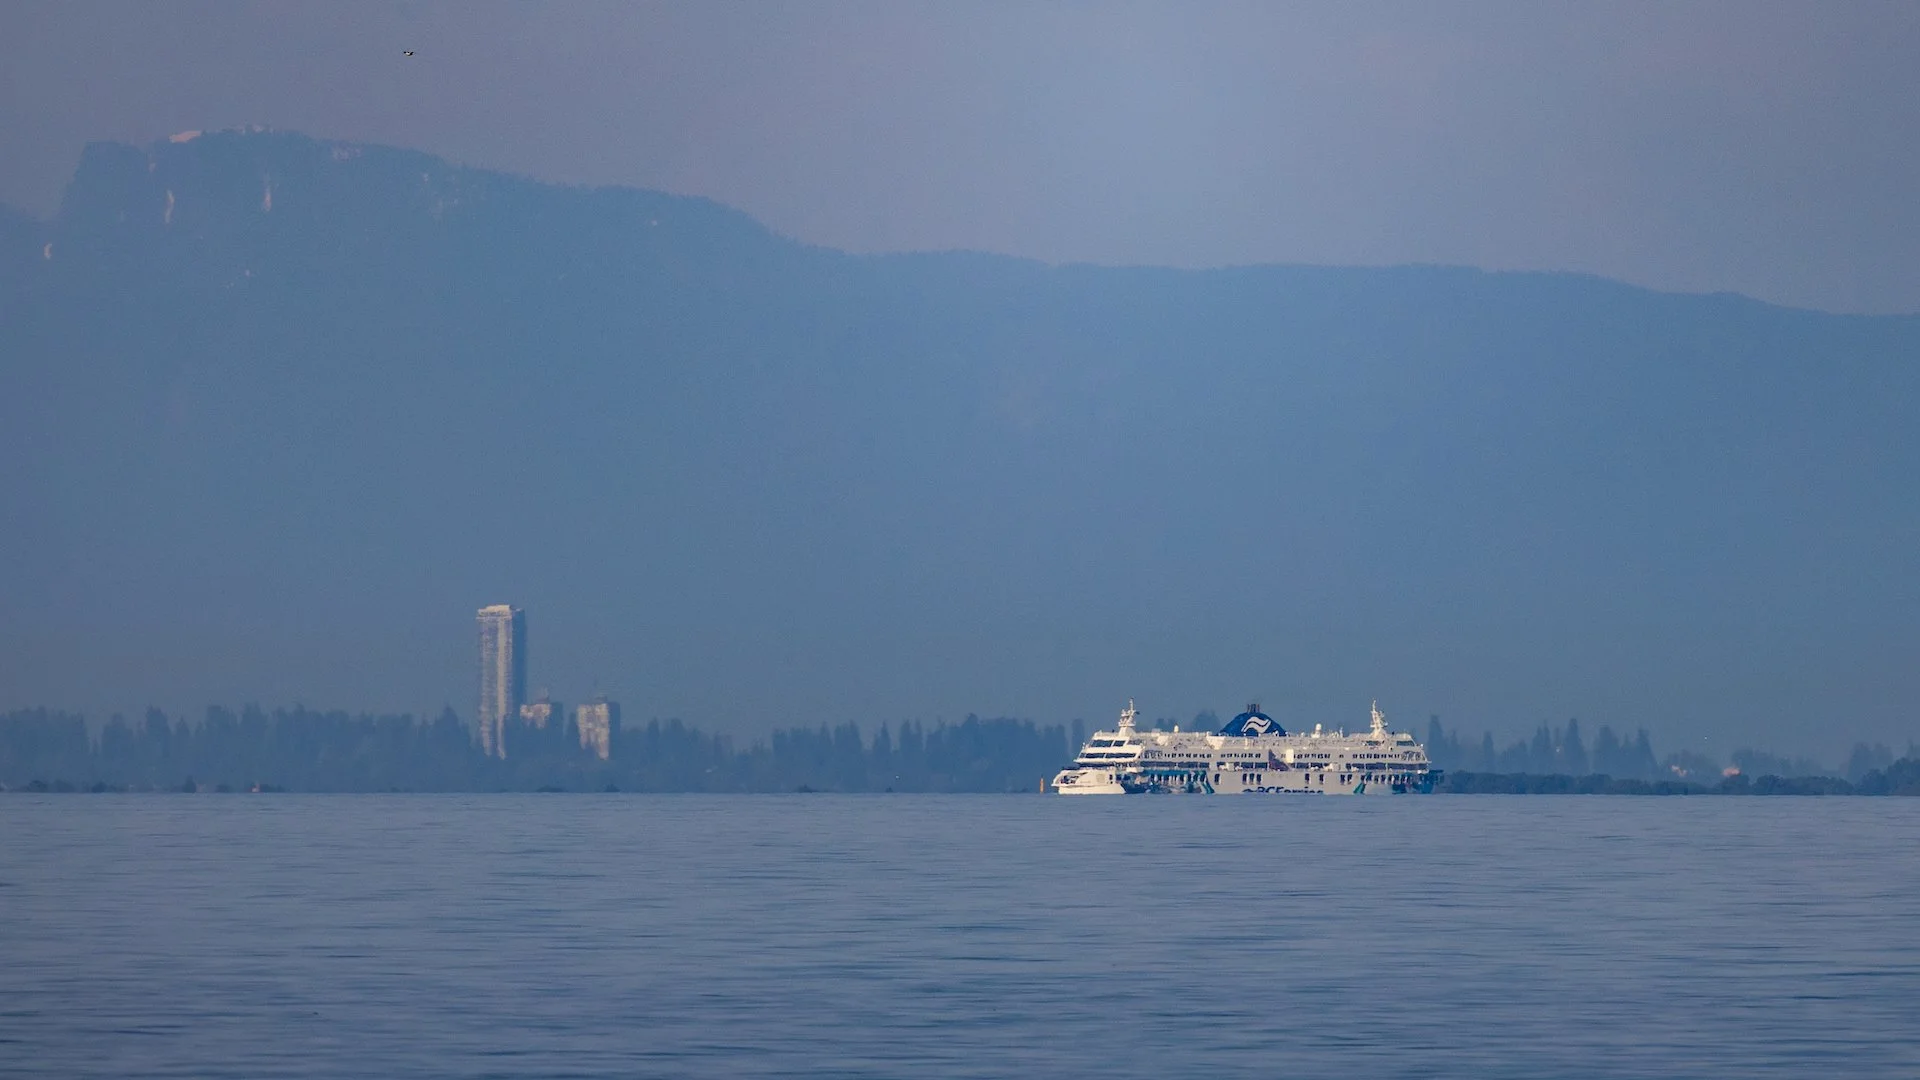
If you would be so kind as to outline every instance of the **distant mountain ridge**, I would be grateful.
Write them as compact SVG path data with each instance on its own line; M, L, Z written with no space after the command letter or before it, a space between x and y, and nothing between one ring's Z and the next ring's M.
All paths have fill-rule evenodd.
M1259 694L1293 704L1287 720L1337 721L1368 696L1477 727L1582 717L1830 754L1838 743L1910 738L1920 585L1909 554L1920 539L1920 318L1846 317L1783 309L1736 297L1666 295L1586 277L1429 268L1252 267L1204 271L1058 266L974 253L856 256L797 243L709 200L624 189L568 189L451 165L422 153L257 132L88 148L54 221L0 212L0 436L11 555L0 568L9 615L0 685L8 704L327 700L418 710L469 706L472 608L508 599L533 613L533 680L576 695L597 680L627 697L631 715L677 715L722 730L972 712L1065 720L1134 693L1172 712Z

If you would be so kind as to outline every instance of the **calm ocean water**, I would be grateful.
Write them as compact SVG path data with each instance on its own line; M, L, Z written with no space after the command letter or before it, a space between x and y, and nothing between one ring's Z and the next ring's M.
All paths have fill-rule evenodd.
M1007 1076L1920 1077L1920 799L1449 797L1347 800L882 796L44 796L0 795L0 1075L256 1077Z

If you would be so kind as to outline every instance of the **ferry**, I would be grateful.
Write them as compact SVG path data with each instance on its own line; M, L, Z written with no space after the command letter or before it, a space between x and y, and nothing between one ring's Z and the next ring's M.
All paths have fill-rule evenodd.
M1431 770L1425 749L1409 733L1389 731L1377 701L1372 705L1370 730L1361 734L1325 730L1317 723L1311 733L1289 733L1253 703L1217 732L1139 731L1134 703L1130 699L1115 730L1094 732L1072 764L1053 777L1052 788L1061 795L1178 794L1268 794L1369 795L1431 792L1438 774Z

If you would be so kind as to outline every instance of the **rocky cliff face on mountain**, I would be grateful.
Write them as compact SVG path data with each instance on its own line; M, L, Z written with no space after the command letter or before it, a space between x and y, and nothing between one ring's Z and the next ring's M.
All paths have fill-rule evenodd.
M418 153L236 131L88 149L54 221L0 213L0 499L6 507L0 689L13 705L264 700L411 708L469 700L472 608L509 600L533 615L533 679L576 695L596 681L627 696L630 711L751 730L797 720L1001 711L1061 720L1136 695L1165 712L1262 694L1310 719L1368 697L1498 725L1580 711L1596 719L1823 750L1804 733L1899 739L1918 694L1920 319L1825 316L1730 297L1662 295L1590 278L1445 269L1056 267L968 253L859 257L793 243L708 200L637 191L568 189L462 168Z

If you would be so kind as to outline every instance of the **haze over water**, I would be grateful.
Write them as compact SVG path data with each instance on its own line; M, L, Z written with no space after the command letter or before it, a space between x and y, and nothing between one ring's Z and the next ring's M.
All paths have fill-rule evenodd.
M1201 731L1255 699L1291 731L1361 725L1376 701L1464 791L1688 791L1920 793L1920 199L1920 4L1597 4L1504 0L1085 5L723 4L0 2L0 959L0 1077L482 1077L1920 1077L1920 798L1066 799L903 794L911 789L1032 791L1121 706ZM510 610L476 658L476 608Z
M825 796L7 797L0 816L0 1076L1134 1076L1207 1075L1912 1077L1920 1068L1912 1004L1920 998L1919 800L1439 797L1399 800L1099 800Z

